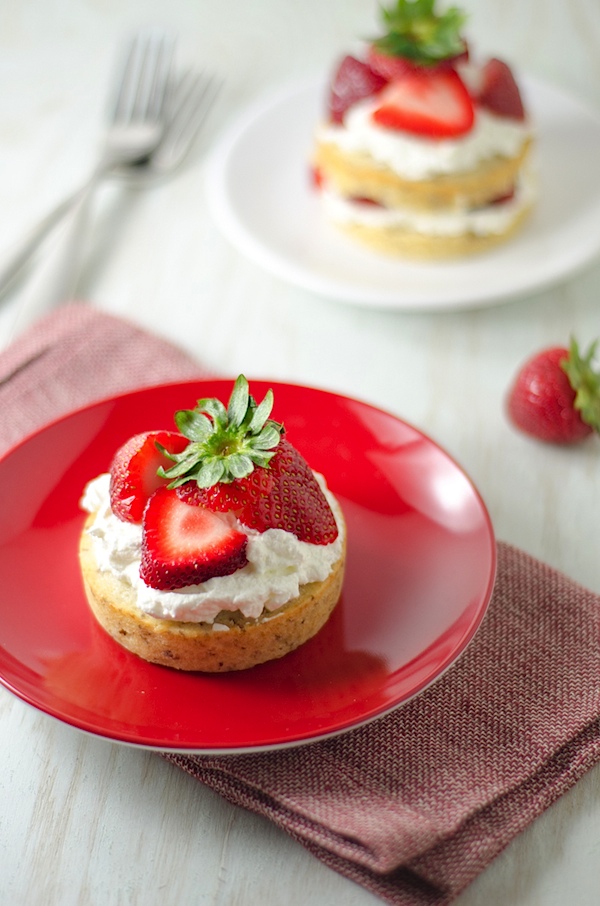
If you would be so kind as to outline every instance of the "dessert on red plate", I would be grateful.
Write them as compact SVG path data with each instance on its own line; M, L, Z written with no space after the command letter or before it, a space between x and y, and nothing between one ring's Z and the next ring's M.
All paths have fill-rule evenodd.
M463 34L465 17L455 6L437 13L434 0L398 0L382 12L385 33L365 45L361 52L343 57L332 76L324 118L317 130L313 157L314 183L321 195L327 219L361 242L389 254L433 258L468 254L490 248L513 234L525 220L535 200L535 187L531 172L533 129L512 67L500 59L476 60Z
M250 394L247 379L239 375L227 406L217 399L200 399L194 408L175 413L176 431L162 430L133 435L115 454L109 472L89 482L81 502L89 514L80 542L80 562L88 601L99 623L121 645L149 661L181 669L214 672L243 669L282 656L305 642L324 625L340 597L345 561L345 525L341 510L322 477L315 473L285 435L284 426L270 418L274 397L270 390L259 405Z

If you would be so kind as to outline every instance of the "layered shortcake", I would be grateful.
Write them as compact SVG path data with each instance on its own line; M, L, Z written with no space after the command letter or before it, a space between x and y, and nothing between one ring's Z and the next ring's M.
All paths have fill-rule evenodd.
M313 160L315 177L327 218L362 243L389 254L434 258L468 254L492 247L512 235L526 219L536 197L531 162L534 138L532 125L510 67L499 59L475 62L461 33L465 17L453 8L437 16L432 0L398 0L394 8L383 12L388 32L353 56L346 56L337 67L330 88L327 116L317 129Z
M87 484L81 506L89 513L80 540L80 562L86 595L96 619L114 640L135 654L151 662L188 671L220 672L244 669L286 655L316 634L329 618L341 594L346 552L345 526L341 509L322 476L314 472L284 434L283 425L269 418L273 399L271 390L259 406L249 394L247 380L238 377L227 408L217 399L200 399L194 410L181 410L174 415L178 431L162 430L133 435L116 453L109 470Z

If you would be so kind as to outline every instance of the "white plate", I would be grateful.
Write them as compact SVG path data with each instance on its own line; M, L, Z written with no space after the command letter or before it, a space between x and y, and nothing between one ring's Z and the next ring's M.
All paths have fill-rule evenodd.
M600 182L597 175L600 156L600 116L576 99L551 86L530 78L522 78L523 94L537 124L540 199L532 217L519 235L497 250L457 262L417 264L389 260L361 248L322 221L317 194L312 190L309 163L313 131L324 109L326 91L323 80L289 87L251 106L218 142L208 166L208 193L213 214L222 231L238 249L277 276L315 292L353 304L408 310L439 310L489 305L548 286L587 264L600 250Z

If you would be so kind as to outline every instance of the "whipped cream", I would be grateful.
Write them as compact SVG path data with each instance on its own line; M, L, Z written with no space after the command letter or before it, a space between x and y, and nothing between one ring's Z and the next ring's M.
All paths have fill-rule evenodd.
M129 584L135 590L138 608L151 616L179 621L212 623L221 611L240 611L247 618L258 618L264 610L274 611L298 595L301 584L325 580L343 552L344 524L339 505L327 487L322 476L315 473L335 516L339 532L335 541L328 545L315 545L300 541L292 534L279 529L270 529L261 533L242 525L236 519L237 527L248 536L247 553L248 565L230 575L212 578L201 584L171 591L160 591L147 586L140 577L142 525L124 522L111 511L109 492L110 477L106 472L86 485L80 504L83 509L96 515L88 530L92 539L98 569L112 573ZM226 626L216 623L214 629L227 630Z
M389 208L352 201L333 192L325 186L322 190L323 209L330 220L340 225L355 224L377 229L405 229L411 232L429 236L458 236L469 234L479 236L502 235L523 212L531 206L536 196L536 182L533 174L528 171L522 173L512 198L503 202L471 209L442 210L434 213L405 208Z
M474 126L470 132L458 138L433 140L386 128L373 121L372 114L379 102L371 98L355 103L346 113L343 125L323 124L317 128L317 140L322 143L333 144L346 153L367 153L377 164L391 169L402 178L415 181L442 175L455 174L472 170L481 163L494 157L515 157L533 133L528 122L497 116L481 108L476 108Z

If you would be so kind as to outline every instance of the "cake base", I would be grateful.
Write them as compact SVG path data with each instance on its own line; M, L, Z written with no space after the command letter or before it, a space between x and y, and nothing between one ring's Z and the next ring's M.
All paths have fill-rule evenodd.
M366 153L347 152L333 144L317 140L313 160L319 184L330 199L350 202L354 200L363 207L364 215L340 212L323 198L324 213L330 223L357 242L385 255L420 260L442 260L474 255L502 244L517 232L529 215L535 200L530 161L533 142L531 138L525 141L518 155L511 157L494 157L467 171L411 181L400 176L388 167L378 163ZM507 212L496 229L486 228L480 229L472 222L480 211L485 211L501 199L512 197L516 189L525 193L511 212ZM396 223L376 223L364 203L369 201L381 206L391 215L397 213ZM444 226L444 218L467 215L464 230L455 233ZM427 218L431 218L431 229L418 223L424 224Z
M334 226L352 239L364 246L385 255L417 260L443 260L479 254L502 244L518 232L531 213L532 204L520 209L511 222L509 227L501 232L484 234L466 233L455 235L437 235L413 232L406 229L390 227L380 228L349 222L333 222Z
M389 168L374 161L368 154L346 152L332 144L317 142L312 163L324 181L338 195L348 198L367 198L379 203L390 209L399 208L431 213L483 206L511 192L529 158L533 143L530 138L524 144L519 154L514 157L495 157L482 163L476 168L460 173L440 175L418 180L409 180L402 177Z
M238 611L230 613L223 610L216 620L222 628L215 630L211 623L195 623L160 619L147 614L137 607L134 588L111 573L98 571L93 548L93 540L84 528L80 539L79 556L85 591L91 609L102 628L123 647L147 661L181 670L216 673L247 669L258 664L282 657L301 645L317 633L328 619L340 597L344 574L345 548L325 581L303 585L298 596L274 612L264 612L258 619L246 619ZM93 514L86 522L86 528L93 519Z

